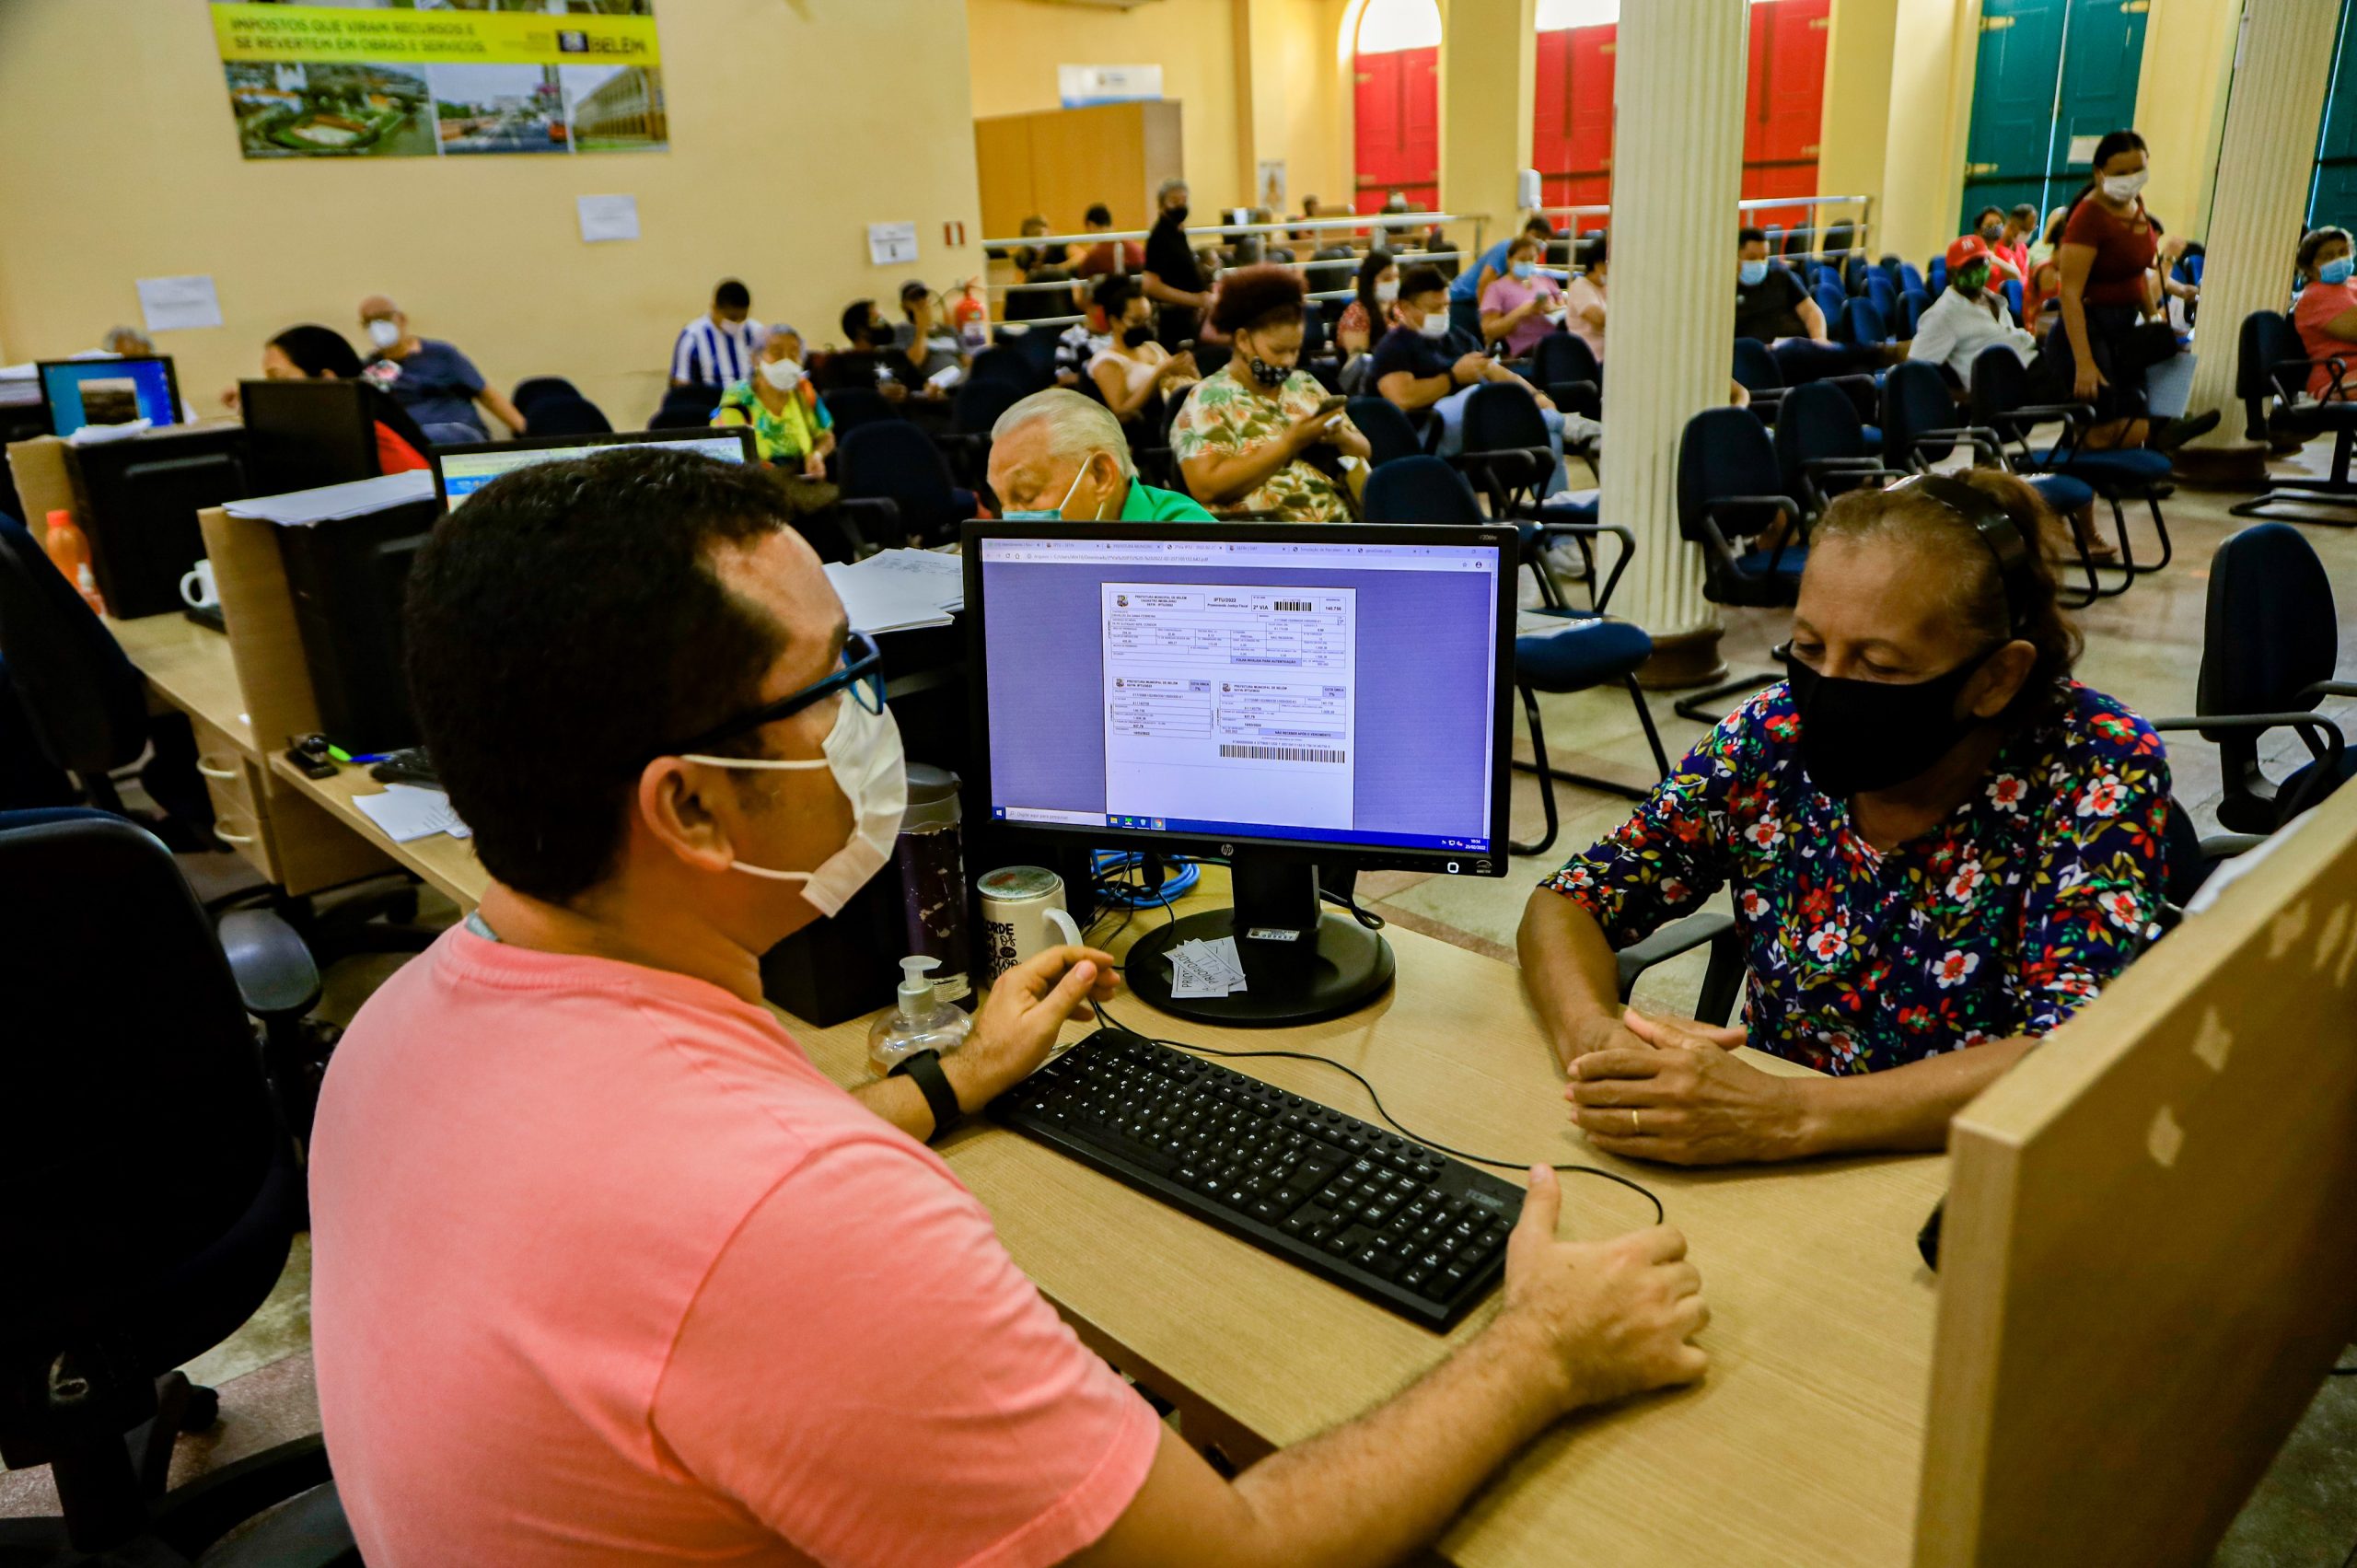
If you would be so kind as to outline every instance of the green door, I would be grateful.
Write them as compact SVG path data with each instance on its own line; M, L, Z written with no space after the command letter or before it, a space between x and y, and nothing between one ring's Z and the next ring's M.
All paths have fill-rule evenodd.
M1986 0L1982 12L1959 233L1980 208L2029 203L2044 210L2068 200L2084 181L2090 165L2085 155L2105 133L2132 127L2149 0Z
M1959 234L1980 207L2041 202L2048 176L2068 13L2067 0L1985 0L1981 15Z
M2333 74L2328 92L2308 212L2309 227L2328 225L2348 227L2357 225L2357 48L2352 48L2350 5L2344 4L2335 50Z

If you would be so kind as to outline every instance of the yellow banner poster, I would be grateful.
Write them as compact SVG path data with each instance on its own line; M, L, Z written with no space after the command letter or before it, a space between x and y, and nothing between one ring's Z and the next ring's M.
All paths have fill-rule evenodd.
M538 0L459 0L460 7L415 8L411 0L349 0L343 5L286 5L214 0L211 15L245 157L250 158L539 155L663 148L668 138L653 0L581 0L556 6Z

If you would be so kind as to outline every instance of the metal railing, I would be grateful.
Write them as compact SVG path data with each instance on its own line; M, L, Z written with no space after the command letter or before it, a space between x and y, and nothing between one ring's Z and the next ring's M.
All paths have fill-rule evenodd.
M1854 249L1864 249L1871 230L1874 198L1871 194L1817 194L1805 196L1767 197L1741 200L1736 204L1737 213L1746 214L1803 207L1814 214L1831 206L1856 206L1858 217L1837 219L1852 228ZM1571 220L1567 237L1575 240L1584 228L1581 218L1609 215L1610 203L1545 206L1533 211L1548 217L1564 217ZM1820 231L1830 225L1817 224L1809 226Z

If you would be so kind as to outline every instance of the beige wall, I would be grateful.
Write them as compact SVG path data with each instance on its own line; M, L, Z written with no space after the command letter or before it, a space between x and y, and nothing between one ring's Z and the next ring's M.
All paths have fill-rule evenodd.
M2205 238L2243 0L2151 0L2135 120L2149 146L2151 179L2144 195L2149 207L2172 231L2192 238ZM2312 146L2286 155L2303 163L2313 156Z
M102 27L89 0L0 0L0 349L12 360L90 348L110 323L138 320L134 278L203 272L216 278L226 326L160 335L193 401L257 369L261 343L285 325L317 320L357 336L354 308L364 293L391 292L424 332L455 340L501 388L534 373L565 374L623 427L642 421L657 403L674 336L724 274L745 279L762 319L790 321L825 342L844 303L920 275L937 288L981 265L963 13L944 0L667 0L658 9L672 149L660 154L250 163L241 158L204 6L186 0L109 0ZM576 193L635 194L644 238L584 246L575 218ZM879 269L867 262L865 225L916 221L921 260L911 268ZM764 103L784 108L787 135L755 115ZM943 224L966 225L964 249L945 250Z

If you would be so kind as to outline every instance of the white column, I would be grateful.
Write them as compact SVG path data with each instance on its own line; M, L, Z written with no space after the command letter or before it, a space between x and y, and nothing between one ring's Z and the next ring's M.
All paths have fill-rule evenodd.
M2340 0L2247 0L2229 96L2208 234L2197 339L2199 358L2189 410L2218 409L2224 416L2218 429L2189 446L2182 457L2214 463L2230 454L2240 455L2257 471L2258 448L2246 439L2243 410L2234 394L2240 324L2254 309L2285 310L2292 267L2292 240L2305 212L2340 6Z
M1696 412L1725 402L1729 389L1747 30L1747 0L1645 0L1622 7L1617 41L1616 97L1601 518L1634 529L1637 554L1611 608L1663 641L1677 638L1661 663L1707 676L1715 663L1716 611L1701 596L1701 556L1678 535L1676 514L1677 458L1684 424ZM1674 655L1678 643L1707 660L1697 668Z

